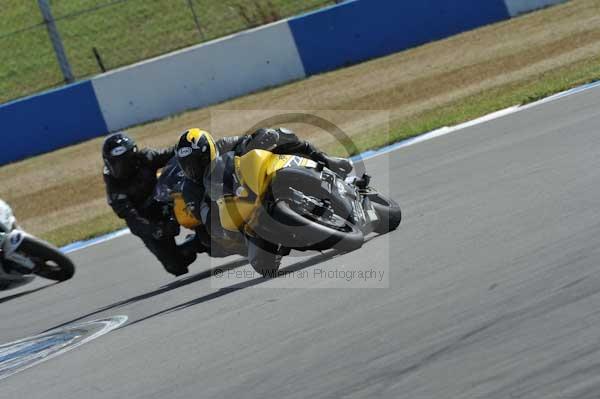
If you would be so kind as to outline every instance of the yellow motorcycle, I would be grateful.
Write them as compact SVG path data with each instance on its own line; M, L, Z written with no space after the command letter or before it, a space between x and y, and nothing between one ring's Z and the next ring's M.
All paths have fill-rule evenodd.
M268 243L269 250L285 256L292 250L301 251L335 249L343 251L356 250L363 245L365 235L374 232L382 234L396 229L401 221L401 210L397 203L369 187L369 176L365 175L361 178L343 178L321 164L300 156L290 155L279 155L263 150L253 150L242 156L227 153L220 156L205 184L211 202L215 204L223 234L219 239L231 242L233 251L238 254L248 239L256 238ZM180 225L193 229L198 228L200 223L187 208L181 196L181 180L183 175L174 163L168 178L164 173L158 182L169 189L162 189L170 195L173 212ZM279 268L278 264L254 266L258 273L272 275Z

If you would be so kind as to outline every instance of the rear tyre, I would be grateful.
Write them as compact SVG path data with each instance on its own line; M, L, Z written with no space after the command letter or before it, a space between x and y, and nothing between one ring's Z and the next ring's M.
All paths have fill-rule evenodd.
M272 209L270 215L280 226L273 231L278 231L282 234L277 234L274 239L286 237L289 242L279 242L286 247L298 249L307 248L323 250L328 249L336 249L347 252L358 249L364 244L364 236L361 230L356 226L338 215L332 215L329 224L315 216L301 214L292 209L288 203L284 201L278 201Z
M65 281L71 279L75 272L75 267L71 260L57 248L46 242L30 236L25 236L20 246L18 251L22 253L34 261L36 265L34 273L41 277L56 281Z
M386 197L379 193L368 196L379 218L378 222L374 228L374 231L379 234L384 234L397 229L401 223L402 215L400 206L392 199Z
M248 250L248 258L253 269L264 277L269 278L276 278L281 262L281 255L278 246L254 237L249 237Z

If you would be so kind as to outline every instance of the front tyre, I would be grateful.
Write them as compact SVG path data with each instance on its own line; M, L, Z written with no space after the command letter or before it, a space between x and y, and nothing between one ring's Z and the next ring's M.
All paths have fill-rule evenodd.
M41 277L56 281L65 281L71 279L75 272L75 268L73 262L57 248L46 242L31 236L26 236L17 250L34 261L36 265L33 273Z
M397 229L401 223L402 215L400 207L395 201L379 193L377 193L368 196L374 209L378 216L379 220L374 227L374 231L379 234L384 234Z

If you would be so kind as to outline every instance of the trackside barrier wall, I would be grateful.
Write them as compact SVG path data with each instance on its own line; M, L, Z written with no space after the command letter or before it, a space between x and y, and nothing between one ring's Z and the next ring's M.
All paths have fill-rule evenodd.
M104 116L110 130L115 130L182 112L189 109L206 106L262 89L306 77L287 20L183 50L174 54L161 57L97 77L92 81Z
M84 81L55 90L5 104L0 106L0 129L3 141L3 147L0 153L0 164L10 163L27 157L47 152L107 133L107 127L90 81Z
M396 52L495 22L535 9L563 2L568 0L350 0L341 4L196 46L101 75L91 80L68 86L0 106L0 124L4 136L10 134L11 146L5 147L0 155L1 165L72 144L116 130L162 118L191 109L207 106L256 91Z
M382 0L353 0L328 9L291 19L289 23L305 68L307 75L311 75L332 70L420 45L481 26L509 18L508 11L503 0L420 0L416 1Z
M567 0L422 0L415 1L383 0L353 0L336 6L291 19L289 23L307 75L317 74L397 52L512 17L536 9L560 3Z

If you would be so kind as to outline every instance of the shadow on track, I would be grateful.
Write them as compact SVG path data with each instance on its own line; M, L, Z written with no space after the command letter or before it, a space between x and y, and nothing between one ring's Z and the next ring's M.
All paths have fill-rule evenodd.
M103 312L131 304L157 296L170 291L211 277L216 270L223 271L229 271L243 266L248 263L246 259L240 259L215 268L212 268L196 274L186 277L163 286L155 290L127 299L106 306L98 309L92 312L48 329L44 333L54 329L63 327L69 324L80 321Z
M230 286L181 304L174 306L144 317L126 324L118 329L125 328L149 319L165 314L185 309L189 307L203 303L243 289L261 284L271 280L271 278L263 277ZM282 272L291 273L299 271L316 265L320 263L334 258L344 252L332 250L328 252L317 255L305 260L280 269Z
M15 294L0 298L0 304L3 303L7 302L11 300L37 292L60 283L56 282L54 283L48 284L38 288L25 291Z

